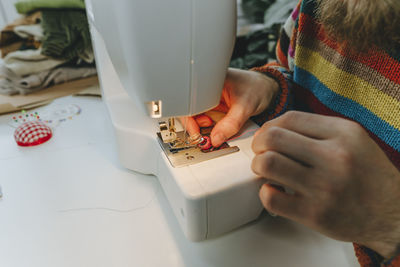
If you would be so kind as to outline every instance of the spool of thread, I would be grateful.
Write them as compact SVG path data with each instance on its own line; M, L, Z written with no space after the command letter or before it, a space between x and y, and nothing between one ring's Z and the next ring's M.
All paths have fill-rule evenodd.
M212 147L211 140L209 136L203 136L202 139L203 139L198 145L198 147L202 150L207 150L211 148Z

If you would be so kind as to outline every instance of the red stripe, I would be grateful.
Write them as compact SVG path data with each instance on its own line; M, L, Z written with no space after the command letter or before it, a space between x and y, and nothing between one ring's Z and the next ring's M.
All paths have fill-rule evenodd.
M296 28L294 28L292 34L290 42L290 46L293 50L294 51L295 51L297 40L298 33L298 29ZM292 56L293 58L293 55Z
M360 266L361 267L369 267L373 266L373 263L371 259L364 251L362 247L357 244L353 243L354 248L356 256L359 262Z
M371 48L368 52L362 53L352 52L347 46L339 44L333 40L329 38L327 34L321 25L314 20L309 14L301 13L299 21L299 32L306 35L310 38L315 38L319 40L336 51L343 56L351 60L359 62L375 70L388 79L396 83L400 83L400 63L393 58L382 50L377 51L378 48Z
M287 53L289 51L282 51L281 48L280 44L280 40L279 39L276 48L276 52L277 58L279 62L283 67L288 68L288 64Z
M396 267L400 266L400 254L396 256L390 263L390 264L384 266L389 267Z
M285 104L288 100L289 93L288 86L287 82L284 75L279 71L277 70L272 67L277 65L273 62L260 67L253 68L252 70L266 74L272 75L278 83L281 91L279 102L276 106L274 111L273 114L266 115L269 113L267 109L265 112L261 113L261 116L264 117L264 122L266 116L269 121L275 117L279 114L284 111Z
M310 91L303 88L297 85L293 85L297 88L293 90L295 98L295 103L301 103L302 106L308 107L308 111L310 111L314 113L323 115L340 117L342 118L349 119L341 114L334 111L330 109L321 103ZM375 141L386 154L393 164L400 170L400 153L395 150L390 146L384 142L378 137L373 133L367 129L365 129L369 134L371 138Z

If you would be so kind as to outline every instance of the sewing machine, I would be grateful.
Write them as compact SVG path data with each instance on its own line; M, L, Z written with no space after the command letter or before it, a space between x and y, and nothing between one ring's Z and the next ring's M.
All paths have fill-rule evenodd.
M117 1L101 0L86 1L103 98L109 112L115 132L120 161L124 167L146 174L153 174L157 176L168 199L172 209L184 233L190 240L197 241L215 237L256 219L263 209L258 196L258 192L262 182L251 170L251 161L253 157L251 146L253 131L247 131L258 127L253 123L248 122L238 137L227 142L223 148L207 151L201 150L196 144L203 139L189 141L184 130L176 118L198 114L218 106L226 72L234 45L236 30L236 0L121 0Z

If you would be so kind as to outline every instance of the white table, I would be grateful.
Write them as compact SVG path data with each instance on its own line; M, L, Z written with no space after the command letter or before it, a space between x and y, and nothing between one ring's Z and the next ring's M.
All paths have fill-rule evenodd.
M335 242L301 226L283 219L266 216L251 224L217 239L193 244L184 237L156 178L129 171L120 166L116 154L111 127L105 107L99 98L81 97L65 97L50 105L73 103L82 107L82 114L62 123L55 129L53 138L45 144L30 148L19 148L13 140L13 128L7 124L13 115L0 115L0 184L4 195L0 202L0 267L41 267L118 266L194 266L294 266L298 267L327 266L358 266L350 243Z

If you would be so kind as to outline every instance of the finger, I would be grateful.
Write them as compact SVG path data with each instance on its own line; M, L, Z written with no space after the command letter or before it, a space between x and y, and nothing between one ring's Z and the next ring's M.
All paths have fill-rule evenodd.
M292 189L293 190L302 194L306 194L312 186L309 186L308 176L307 174L311 171L310 168L306 167L291 159L283 155L273 151L269 151L255 156L252 162L252 169L254 173L269 180L276 182Z
M243 106L239 105L233 105L229 111L224 118L219 121L214 127L210 135L212 144L214 147L218 147L229 138L234 135L240 130L244 123L248 120L250 116Z
M301 213L303 202L298 196L294 195L290 195L279 190L273 186L268 184L264 184L261 188L259 194L260 199L264 207L270 212L293 220L297 220L301 217Z
M314 166L320 162L321 146L321 142L318 141L286 129L274 126L258 133L258 135L253 139L252 146L253 152L256 154L260 154L269 151L275 151L297 161L309 166Z
M224 93L222 94L221 99L219 105L212 110L215 110L221 112L226 113L230 110L229 109L224 99ZM226 90L222 91L224 92Z
M194 117L195 120L199 127L209 127L213 125L213 121L209 116L202 114Z
M205 112L205 116L206 115L212 119L214 123L215 121L216 123L220 121L220 120L227 114L219 111L213 110Z
M200 133L200 128L196 121L193 117L181 117L180 120L181 123L184 128L185 129L186 129L189 135L190 136L195 135Z
M214 110L220 112L226 113L230 110L229 109L226 105L220 105L216 107L212 110Z
M335 117L314 114L303 112L294 111L290 111L279 117L264 124L261 130L262 131L270 127L277 126L287 129L312 138L319 139L328 139L331 137L338 135L338 127L334 126L338 125L342 126L344 119Z

